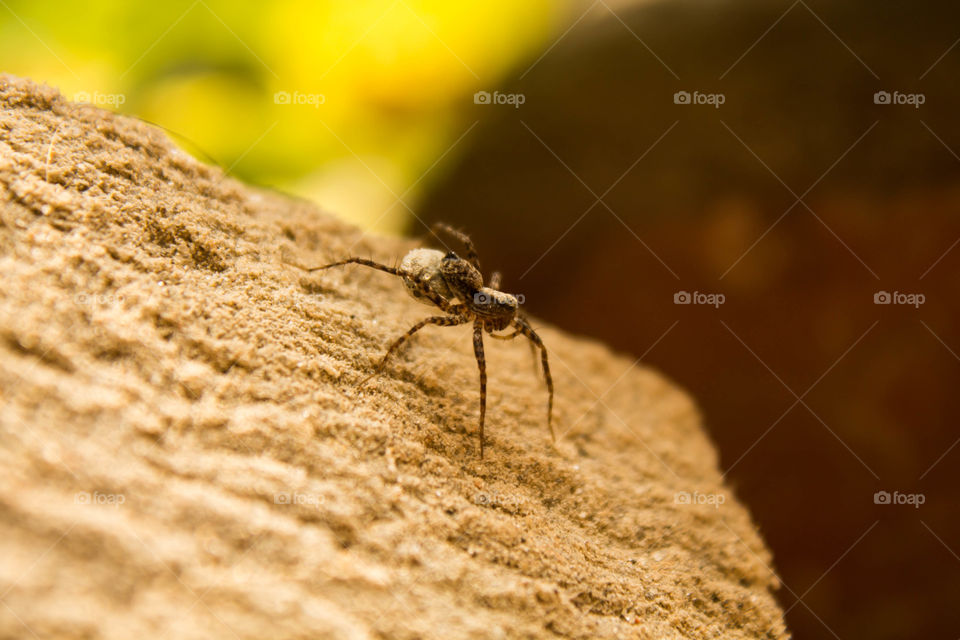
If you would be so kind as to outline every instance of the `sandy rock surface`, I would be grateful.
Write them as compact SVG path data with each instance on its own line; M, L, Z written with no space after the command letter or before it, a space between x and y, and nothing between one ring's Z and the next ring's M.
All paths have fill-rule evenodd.
M747 512L724 485L694 402L664 377L591 341L566 335L534 320L550 351L556 386L557 444L551 444L545 421L546 393L525 343L487 340L489 383L486 456L477 458L478 383L469 327L425 329L362 393L354 389L394 338L433 311L411 299L396 278L359 267L306 275L283 260L315 264L355 254L394 264L414 242L369 237L309 204L245 186L192 159L144 123L64 100L54 89L0 75L0 536L0 638L785 638L771 559Z

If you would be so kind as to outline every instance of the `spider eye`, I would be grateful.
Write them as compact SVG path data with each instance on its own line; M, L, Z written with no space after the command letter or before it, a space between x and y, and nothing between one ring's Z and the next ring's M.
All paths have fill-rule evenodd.
M451 251L449 252L448 252L444 258L444 260L459 260L459 257L455 252Z

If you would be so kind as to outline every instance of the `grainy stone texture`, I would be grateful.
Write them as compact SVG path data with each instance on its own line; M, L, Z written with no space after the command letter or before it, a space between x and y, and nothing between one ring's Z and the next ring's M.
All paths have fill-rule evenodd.
M563 334L537 322L555 369L558 443L552 446L545 424L545 392L525 344L488 341L490 386L486 458L477 458L478 383L468 327L426 330L361 394L353 390L392 339L432 311L411 299L394 277L357 267L306 275L283 260L318 263L357 253L394 264L412 242L370 237L307 204L240 184L186 156L147 124L65 101L54 89L0 75L0 553L0 638L785 638L770 557L748 515L723 484L693 401L661 376L588 340ZM676 501L693 493L724 498L719 508Z

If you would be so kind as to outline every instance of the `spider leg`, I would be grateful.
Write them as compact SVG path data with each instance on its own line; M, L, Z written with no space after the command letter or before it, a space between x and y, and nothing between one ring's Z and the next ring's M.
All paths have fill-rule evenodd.
M404 334L393 342L379 363L375 371L357 385L357 389L361 387L372 378L380 374L385 366L390 356L406 342L411 336L424 327L431 324L439 326L454 326L467 322L468 318L461 316L450 315L452 316L435 316L424 319L416 324Z
M468 235L444 223L437 222L433 226L433 228L444 232L455 238L463 244L467 251L467 259L479 272L480 266L479 258L472 241Z
M480 410L479 427L480 449L480 458L483 459L484 445L484 429L486 398L486 385L487 379L485 358L483 344L483 323L477 319L474 323L473 341L475 354L479 370L480 382Z
M541 351L541 360L546 384L548 391L548 426L553 440L556 441L555 433L552 424L552 413L554 389L551 374L549 368L547 351L543 342L539 336L528 323L524 317L518 315L514 322L518 330L532 342Z
M325 265L314 267L305 267L301 265L293 263L286 263L306 271L310 272L353 263L362 265L374 268L396 276L403 276L398 269L381 264L374 261L358 257L352 257L347 259Z

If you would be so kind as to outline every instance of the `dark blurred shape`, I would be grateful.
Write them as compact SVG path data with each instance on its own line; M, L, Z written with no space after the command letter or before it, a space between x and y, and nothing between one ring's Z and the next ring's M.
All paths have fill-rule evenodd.
M523 105L477 104L466 117L481 120L458 164L417 213L428 223L443 219L470 232L483 254L485 271L503 270L505 290L525 294L529 312L571 330L595 336L667 372L699 398L737 492L751 506L775 555L789 627L797 638L955 637L960 621L960 519L955 513L960 409L955 399L960 376L960 333L955 274L960 262L960 188L960 125L957 120L960 6L946 2L707 2L687 0L632 8L577 25L533 67L519 69L501 93L523 93ZM679 291L725 294L721 307L673 304ZM876 491L924 494L922 507L874 503ZM874 304L882 291L924 294L922 306ZM723 105L676 104L674 94L723 94ZM895 101L922 94L923 105L888 104Z

